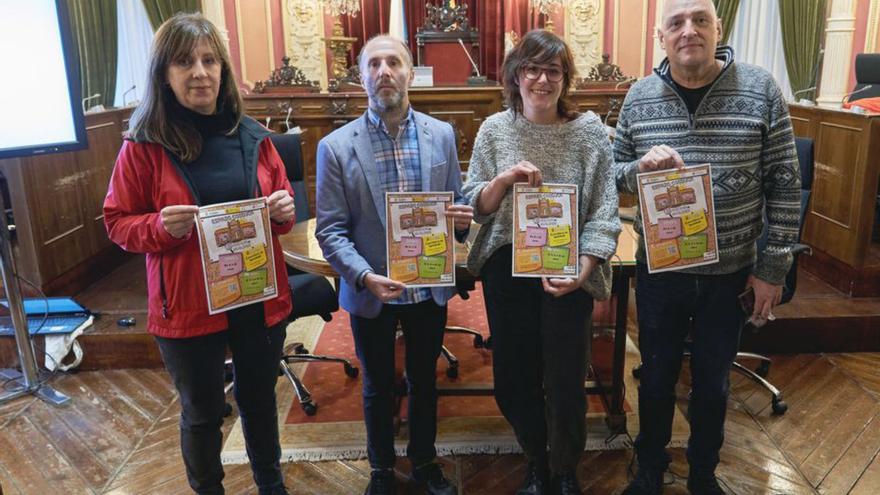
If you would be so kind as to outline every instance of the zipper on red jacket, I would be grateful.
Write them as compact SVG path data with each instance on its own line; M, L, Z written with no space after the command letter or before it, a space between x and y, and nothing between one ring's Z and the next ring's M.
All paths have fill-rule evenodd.
M160 253L160 294L162 305L162 309L161 313L163 319L168 319L168 306L166 293L164 279L164 255Z

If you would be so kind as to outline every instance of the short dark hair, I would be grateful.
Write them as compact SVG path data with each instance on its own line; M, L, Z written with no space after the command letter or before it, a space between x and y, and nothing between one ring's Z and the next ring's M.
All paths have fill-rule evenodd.
M555 57L560 56L563 72L562 89L557 105L557 111L559 115L570 119L577 115L576 105L568 99L568 93L573 79L576 74L576 70L570 48L561 38L551 32L541 29L536 29L526 33L516 45L506 54L502 68L502 79L506 104L515 114L521 114L523 110L522 98L519 92L519 77L525 66L530 63L543 64L549 64Z
M152 45L145 95L131 116L129 130L126 137L133 140L158 143L172 152L185 162L193 161L201 154L202 138L198 131L188 120L175 117L176 97L166 80L169 64L189 55L201 40L205 39L222 65L219 92L217 100L217 112L228 114L230 126L226 133L233 133L242 119L244 105L232 73L230 58L216 27L200 13L178 13L163 23L156 32Z

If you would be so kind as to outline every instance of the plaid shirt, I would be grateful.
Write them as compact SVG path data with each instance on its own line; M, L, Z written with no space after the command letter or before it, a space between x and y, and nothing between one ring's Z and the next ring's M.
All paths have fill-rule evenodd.
M382 118L371 109L367 109L368 129L381 186L383 192L405 192L422 190L421 173L417 135L417 128L413 118L413 112L411 106L406 117L400 124L395 134L389 133ZM405 289L400 297L388 303L390 304L415 304L431 299L430 289L426 288Z

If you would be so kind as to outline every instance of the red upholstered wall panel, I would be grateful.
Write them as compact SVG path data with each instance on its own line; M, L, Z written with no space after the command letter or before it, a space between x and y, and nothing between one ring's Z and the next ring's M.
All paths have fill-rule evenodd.
M452 84L465 84L468 78L473 72L472 66L465 53L457 42L448 43L426 43L424 49L424 58L421 65L433 66L434 86ZM477 56L472 53L472 57L476 60Z

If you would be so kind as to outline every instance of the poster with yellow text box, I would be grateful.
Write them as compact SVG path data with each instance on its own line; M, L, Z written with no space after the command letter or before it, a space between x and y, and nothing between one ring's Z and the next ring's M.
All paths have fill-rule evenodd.
M403 283L409 288L426 287L455 286L455 255L454 230L452 218L445 215L446 209L454 203L453 192L387 192L386 197L386 258L389 269L388 277Z
M201 207L197 216L196 227L202 258L202 266L209 313L214 314L249 304L258 303L275 297L279 294L271 230L266 197L219 204Z
M579 227L578 222L579 188L572 184L546 184L536 187L532 187L525 183L518 183L513 185L513 247L512 276L521 277L553 277L574 278L578 276L580 265L578 258L579 244Z
M650 273L676 270L719 262L712 180L712 168L708 163L677 169L670 169L637 174L642 236Z

